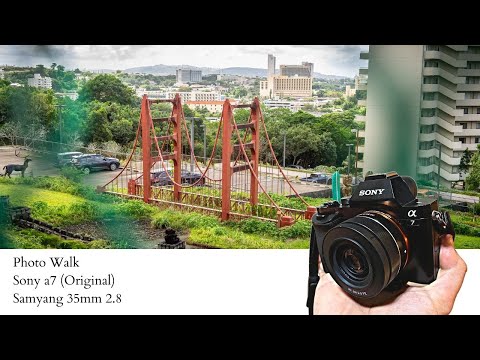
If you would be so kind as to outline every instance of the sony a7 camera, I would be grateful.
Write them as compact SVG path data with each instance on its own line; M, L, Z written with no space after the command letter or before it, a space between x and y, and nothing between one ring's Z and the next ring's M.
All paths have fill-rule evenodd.
M310 245L309 284L307 305L312 313L316 285L319 281L318 268L320 256L324 271L330 274L346 293L362 303L375 305L375 300L383 292L404 287L408 281L427 285L436 279L439 267L440 235L449 233L455 236L448 212L439 212L437 200L425 202L417 200L417 186L412 178L391 173L370 175L354 189L350 198L342 198L340 204L336 201L323 204L312 217L312 231Z

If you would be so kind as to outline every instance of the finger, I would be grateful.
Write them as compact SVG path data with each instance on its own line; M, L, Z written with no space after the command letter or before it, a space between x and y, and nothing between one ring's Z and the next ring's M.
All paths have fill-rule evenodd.
M325 273L321 259L320 255L319 257L319 263L318 270L319 268L318 275L319 276L321 277L327 274Z
M452 235L448 234L441 237L440 256L440 269L446 270L450 269L454 269L459 263L463 261L456 251L454 247L454 243Z
M441 242L442 240L440 251L440 269L436 280L426 288L436 307L437 313L444 314L448 314L452 309L457 295L463 283L467 268L465 261L460 256L455 249L453 245L453 238L450 234L442 237Z

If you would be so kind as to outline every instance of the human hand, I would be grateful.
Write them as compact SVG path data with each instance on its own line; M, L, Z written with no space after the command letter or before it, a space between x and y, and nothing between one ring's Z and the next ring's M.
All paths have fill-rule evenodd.
M400 314L446 315L451 312L456 297L462 285L467 268L465 261L460 257L454 247L453 237L445 234L442 238L440 253L440 269L436 280L431 284L421 287L409 287L389 304L371 307L361 305L344 292L331 276L323 271L322 263L319 267L320 280L317 286L314 301L314 315L320 315L335 314L339 315Z

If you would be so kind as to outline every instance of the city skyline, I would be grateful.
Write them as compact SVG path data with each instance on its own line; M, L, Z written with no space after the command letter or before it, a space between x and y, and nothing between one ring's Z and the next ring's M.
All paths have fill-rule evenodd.
M277 64L295 64L304 61L312 62L317 72L329 75L335 75L353 77L358 73L358 68L364 64L359 58L360 51L368 50L368 45L48 45L0 45L0 64L23 66L34 66L38 64L46 65L54 62L70 68L75 68L96 70L100 69L123 70L129 68L162 64L167 65L189 65L201 67L223 68L238 67L267 68L267 57L269 53L277 57Z

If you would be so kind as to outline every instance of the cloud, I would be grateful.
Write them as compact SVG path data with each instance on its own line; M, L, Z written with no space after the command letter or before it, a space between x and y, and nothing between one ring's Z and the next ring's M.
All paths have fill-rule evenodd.
M304 61L314 62L315 71L327 74L332 74L353 76L357 72L361 62L359 55L360 51L369 48L364 45L12 45L1 45L0 50L0 64L9 64L27 66L33 66L41 63L48 65L53 62L64 65L68 68L95 69L107 68L116 70L125 68L160 64L175 65L185 64L189 65L222 68L241 66L267 68L267 54L274 54L277 58L277 67L281 64L295 64Z

